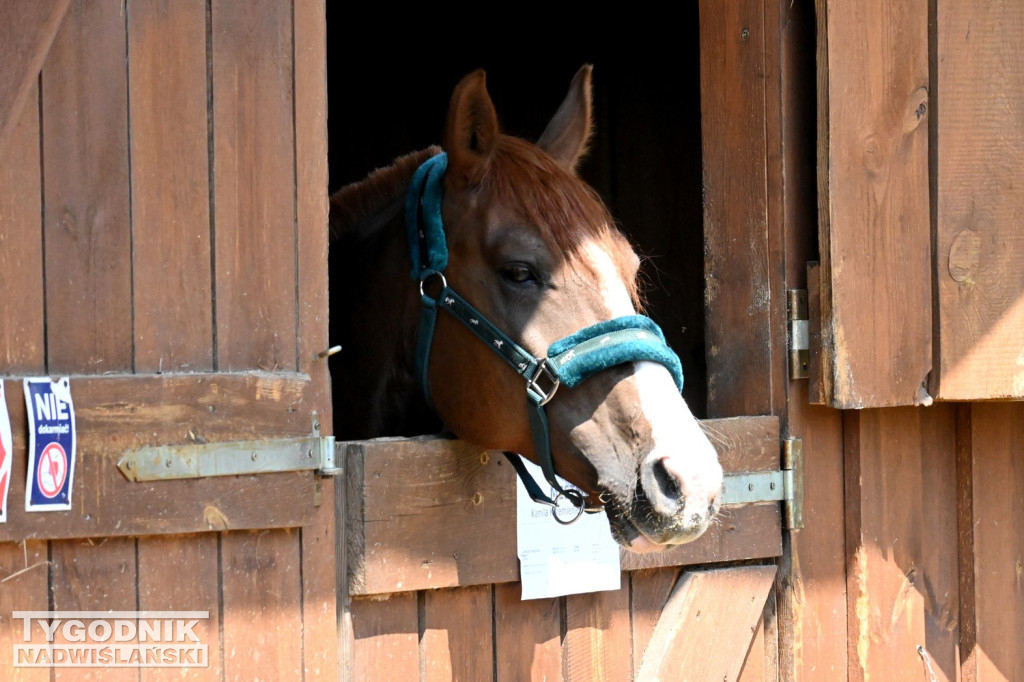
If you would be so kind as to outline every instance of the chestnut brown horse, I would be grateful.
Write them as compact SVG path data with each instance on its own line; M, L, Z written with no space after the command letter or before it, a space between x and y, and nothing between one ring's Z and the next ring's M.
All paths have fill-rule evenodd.
M650 551L698 538L717 513L723 478L715 450L682 399L680 364L654 323L638 313L637 279L640 260L596 194L575 173L591 134L591 67L579 70L565 99L536 144L502 134L481 70L466 76L454 89L441 146L414 153L331 196L333 341L344 348L332 365L338 438L351 439L434 433L444 429L482 448L520 453L585 491L570 500L582 509L606 508L615 540L635 551Z

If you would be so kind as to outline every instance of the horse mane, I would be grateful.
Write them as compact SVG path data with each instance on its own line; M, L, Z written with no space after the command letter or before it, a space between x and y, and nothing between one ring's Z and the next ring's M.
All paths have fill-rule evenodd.
M389 166L376 169L364 179L344 186L330 196L330 229L332 239L336 239L364 225L376 223L397 204L402 205L413 174L423 162L442 151L438 146L431 146L426 149L410 153L398 158Z
M481 189L494 200L518 207L523 213L523 217L539 228L541 237L552 251L565 254L570 262L588 269L588 264L581 254L582 246L591 239L604 244L620 273L637 310L642 310L643 304L639 283L633 272L634 249L619 229L606 206L594 189L534 145L517 137L501 135L481 181ZM423 162L442 151L440 147L432 146L398 158L389 166L377 169L364 179L345 186L330 196L330 227L332 239L364 233L396 216L404 204L405 195L414 173Z

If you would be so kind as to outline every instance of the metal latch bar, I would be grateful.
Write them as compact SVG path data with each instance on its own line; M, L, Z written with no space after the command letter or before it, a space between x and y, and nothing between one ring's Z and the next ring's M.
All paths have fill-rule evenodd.
M341 472L335 461L334 436L312 436L306 437L167 446L146 447L126 452L118 462L118 469L131 481L152 481L202 478L207 477L297 471L315 471L321 475L335 475Z

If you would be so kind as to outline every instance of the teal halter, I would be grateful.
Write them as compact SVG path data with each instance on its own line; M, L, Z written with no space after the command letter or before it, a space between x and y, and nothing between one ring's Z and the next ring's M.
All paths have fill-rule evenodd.
M414 174L406 201L406 218L413 277L419 284L422 302L416 360L425 398L430 403L428 365L438 310L447 310L525 379L528 411L536 453L545 478L557 495L552 499L543 493L515 454L505 452L533 501L557 507L559 497L566 497L577 509L576 515L567 522L552 514L559 522L572 523L582 511L599 511L602 507L587 506L585 496L575 489L565 489L557 482L550 447L549 427L544 408L560 386L574 387L597 372L617 365L639 361L656 361L668 369L680 391L684 385L680 359L666 343L662 331L650 318L640 315L623 316L594 324L551 344L545 358L536 358L499 329L449 286L442 274L448 263L448 252L441 214L444 175L448 157L442 153L427 160ZM437 279L440 285L436 296L427 295L424 289L426 282Z

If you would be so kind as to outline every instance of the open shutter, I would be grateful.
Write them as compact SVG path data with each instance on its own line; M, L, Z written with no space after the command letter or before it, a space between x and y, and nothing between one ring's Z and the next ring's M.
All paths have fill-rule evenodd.
M1019 179L1024 173L1024 85L1019 78L1021 38L1012 28L1024 26L1024 11L1018 6L940 1L933 35L929 33L928 2L820 2L819 9L819 119L821 394L825 403L842 409L930 403L931 398L966 400L1024 397L1024 234L1020 229L1024 191ZM929 59L929 45L937 45L936 59Z

